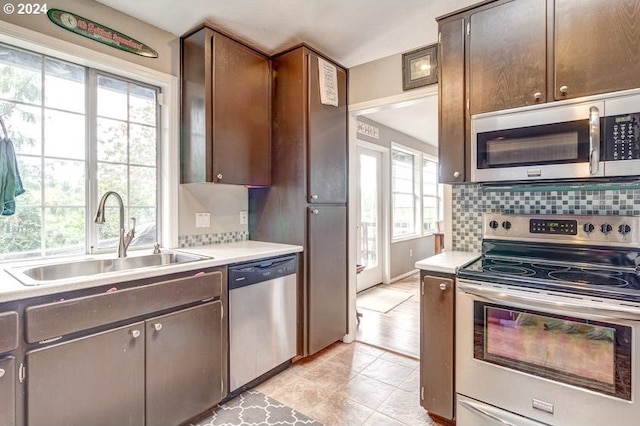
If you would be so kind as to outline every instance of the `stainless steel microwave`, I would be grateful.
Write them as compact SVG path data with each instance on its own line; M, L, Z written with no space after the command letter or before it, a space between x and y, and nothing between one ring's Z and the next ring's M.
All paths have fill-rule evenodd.
M578 99L555 102L472 116L471 123L471 181L478 182L546 180L640 175L640 89Z

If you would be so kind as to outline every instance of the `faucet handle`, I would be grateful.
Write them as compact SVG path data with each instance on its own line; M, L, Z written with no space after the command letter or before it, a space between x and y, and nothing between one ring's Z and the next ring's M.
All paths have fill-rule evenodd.
M132 227L127 234L128 237L132 239L135 235L135 233L136 219L133 217L130 219L132 223Z

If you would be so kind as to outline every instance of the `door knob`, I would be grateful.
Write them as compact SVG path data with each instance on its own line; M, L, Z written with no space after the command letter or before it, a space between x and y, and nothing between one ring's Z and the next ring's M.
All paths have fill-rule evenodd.
M218 180L222 180L223 176L223 174L222 173L218 173L216 176L216 177Z
M559 90L562 95L566 95L568 91L568 87L565 85L564 85L560 87Z
M441 283L440 282L439 287L441 291L445 291L447 286L446 285L445 283Z
M536 91L533 95L534 99L537 101L539 101L541 99L542 95L540 91Z
M130 331L131 336L135 339L139 337L140 337L141 333L140 330L135 329Z
M4 369L0 369L0 378L1 378L5 375L5 371Z
M318 199L318 195L316 194L314 194L310 197L314 200L317 200Z
M312 214L317 215L319 214L319 210L317 209L313 209L311 212Z
M160 331L163 327L164 326L160 323L155 323L153 326L154 330L156 331Z
M454 177L457 178L461 175L460 174L458 171L455 171L453 174Z

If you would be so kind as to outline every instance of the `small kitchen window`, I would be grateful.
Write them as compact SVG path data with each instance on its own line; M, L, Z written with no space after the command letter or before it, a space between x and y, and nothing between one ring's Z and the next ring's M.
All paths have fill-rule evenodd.
M418 227L420 215L420 162L421 154L408 148L393 143L391 153L391 181L392 203L392 239L396 240L405 238L414 237L420 234Z
M422 222L423 226L422 230L424 235L430 235L436 231L436 222L440 220L443 216L443 185L438 183L437 174L437 162L429 156L423 154L422 159Z
M19 171L26 192L16 198L16 214L0 217L0 260L49 257L115 250L118 239L118 210L115 204L107 203L107 223L99 226L92 222L100 196L109 189L118 192L124 201L126 225L133 216L137 219L136 236L130 247L149 247L158 240L159 170L159 88L44 55L0 43L0 115L4 118L10 138L14 143Z

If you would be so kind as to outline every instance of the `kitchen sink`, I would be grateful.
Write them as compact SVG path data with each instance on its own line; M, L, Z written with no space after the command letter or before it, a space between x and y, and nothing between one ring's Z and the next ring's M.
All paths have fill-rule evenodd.
M41 265L31 267L7 268L8 272L25 285L35 285L46 284L53 281L77 278L78 277L132 270L191 262L212 258L184 253L166 251L161 253L121 258L97 259L90 259Z

